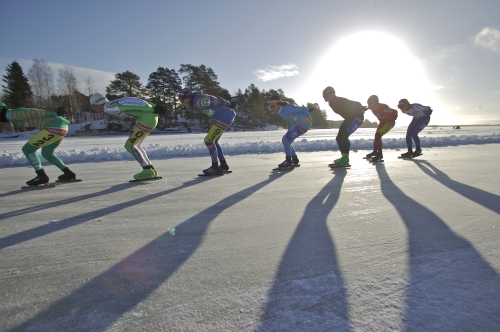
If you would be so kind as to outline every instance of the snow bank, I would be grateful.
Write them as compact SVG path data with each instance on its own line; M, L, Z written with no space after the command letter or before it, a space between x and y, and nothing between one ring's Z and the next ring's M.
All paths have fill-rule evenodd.
M57 151L57 155L67 163L82 162L133 160L132 156L122 147L127 137L121 136L111 138L107 137L99 138L98 144L88 144L85 139L65 139ZM151 159L160 159L173 157L200 156L207 154L207 150L202 141L203 135L195 136L196 140L190 139L189 134L182 134L175 137L162 135L151 135L144 141L143 145ZM225 153L229 155L272 153L283 152L281 140L282 133L273 132L260 132L254 134L253 141L246 136L242 136L237 133L226 133L221 140L221 145ZM478 144L500 143L500 135L496 133L464 135L445 134L445 136L432 136L432 131L430 136L421 136L421 147L426 148ZM338 147L334 139L318 139L308 133L294 142L294 148L298 151L337 151ZM27 138L17 138L18 144L5 149L7 146L3 144L0 154L0 166L10 166L25 165L29 163L19 148L25 143ZM395 137L383 137L383 149L390 150L406 149L405 137L402 133ZM364 137L357 137L351 136L351 150L373 150L373 138ZM109 147L108 140L113 139L122 142L115 147ZM169 141L181 142L185 140L194 144L173 144ZM330 130L328 137L335 137Z

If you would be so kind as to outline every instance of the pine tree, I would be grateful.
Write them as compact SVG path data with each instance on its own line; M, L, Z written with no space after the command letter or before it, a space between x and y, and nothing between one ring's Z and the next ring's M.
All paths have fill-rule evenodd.
M148 79L148 83L146 86L151 92L153 96L153 102L156 104L162 104L166 106L167 110L166 118L171 121L171 115L176 112L179 104L177 97L177 93L182 89L181 80L178 74L175 70L161 67L158 67L157 71L150 74Z
M257 87L253 83L247 88L245 90L245 96L248 101L249 117L253 121L255 125L260 125L267 121L266 111L265 106L266 108L266 98Z
M149 93L139 80L141 80L139 76L129 71L124 72L115 74L115 80L111 81L110 85L106 87L106 93L111 96L116 97L123 97L127 96L130 97L145 98Z
M328 128L327 116L326 111L321 109L319 105L316 103L307 103L307 107L310 113L312 120L312 126L315 128Z
M2 86L3 90L3 102L7 104L11 108L15 108L19 107L30 106L31 102L31 98L33 95L28 79L25 75L21 67L16 60L6 67L6 73L1 80L7 84Z
M194 66L190 64L181 64L181 67L179 71L183 76L182 77L185 87L195 90L202 93L217 96L221 95L224 89L220 88L220 83L218 82L218 78L214 71L210 68L203 65L198 66Z

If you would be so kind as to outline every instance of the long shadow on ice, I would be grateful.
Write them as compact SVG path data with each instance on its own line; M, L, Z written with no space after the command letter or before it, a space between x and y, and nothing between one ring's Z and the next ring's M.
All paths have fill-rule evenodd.
M414 160L418 167L425 173L459 194L497 213L500 213L500 196L488 192L459 182L451 179L448 175L438 169L430 163L426 161Z
M75 196L65 199L55 201L50 203L46 203L35 206L31 206L21 209L3 213L0 214L0 220L13 217L20 216L26 214L44 210L54 208L88 199L93 199L97 197L114 193L131 188L131 185L127 183L122 183L101 191L99 192L95 192L79 196Z
M128 207L130 203L122 204L104 208L84 214L61 220L57 222L49 223L4 237L0 239L0 250L5 248L11 246L62 230L114 212ZM47 209L54 208L88 199L94 199L97 197L114 193L131 188L130 184L119 184L99 192L69 198L53 202L25 208L0 214L0 220L8 218L14 217ZM187 183L180 187L169 190L176 191L191 184ZM143 198L136 200L136 204L143 202ZM197 181L192 181L192 185ZM162 195L166 194L164 191Z
M185 183L178 187L163 191L156 194L142 197L136 199L100 209L65 219L60 220L56 222L50 223L7 236L0 239L0 250L5 248L11 246L59 231L75 226L80 224L115 212L147 201L199 183L199 180L193 180ZM0 214L0 220L4 218L17 216L59 206L74 203L86 199L95 199L96 197L118 192L127 189L131 188L130 184L119 184L97 193L93 193L66 199L46 204L30 207L23 209Z
M17 194L21 194L26 192L26 190L22 189L15 189L17 190L13 190L2 194L0 194L0 198L10 196Z
M350 330L348 318L346 292L342 276L338 266L335 247L327 225L329 215L337 203L346 173L346 169L336 172L333 178L308 204L282 258L265 306L258 331L346 331Z
M497 330L500 325L500 278L498 274L473 246L470 242L454 233L445 222L430 210L406 195L391 180L383 165L376 165L381 184L382 193L394 206L401 217L408 231L409 278L408 282L406 311L403 316L406 331L490 331Z
M205 233L210 223L228 208L242 201L281 176L275 173L270 175L268 179L231 195L229 200L224 198L224 205L219 202L204 210L175 227L175 234L171 231L164 233L67 296L63 298L13 330L18 331L34 330L39 331L65 331L70 326L72 330L95 331L102 331L107 329L127 312L139 304L164 283L194 254L202 242ZM120 204L111 209L116 210L128 207L163 195L178 189L173 189Z

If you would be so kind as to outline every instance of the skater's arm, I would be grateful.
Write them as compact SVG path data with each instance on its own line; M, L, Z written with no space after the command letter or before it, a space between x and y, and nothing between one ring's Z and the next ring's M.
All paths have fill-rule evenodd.
M6 114L7 121L26 121L30 120L51 117L56 117L57 113L54 111L47 111L42 109L34 108L18 108L9 110Z

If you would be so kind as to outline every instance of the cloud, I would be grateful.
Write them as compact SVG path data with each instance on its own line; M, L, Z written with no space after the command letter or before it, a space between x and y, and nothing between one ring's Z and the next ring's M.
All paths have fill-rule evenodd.
M464 44L456 44L452 45L445 45L447 46L441 45L437 46L434 52L431 56L432 61L449 61L450 56L451 57L456 58L458 54L459 55L464 56L464 55L468 56L468 50L466 45Z
M494 52L500 52L500 31L489 27L485 27L475 36L474 41L475 44L490 50Z
M298 66L294 64L290 63L279 66L268 66L264 69L259 69L253 72L258 79L264 82L275 80L282 77L289 77L299 75Z

